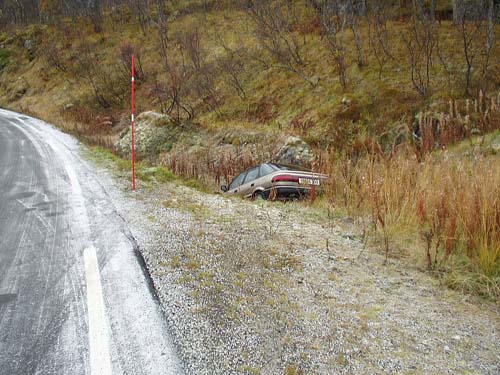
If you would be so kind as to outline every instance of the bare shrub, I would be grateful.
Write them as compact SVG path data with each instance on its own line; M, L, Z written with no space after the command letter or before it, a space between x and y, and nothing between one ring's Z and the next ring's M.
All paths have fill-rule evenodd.
M195 115L195 110L193 106L189 101L189 73L185 58L182 49L172 41L170 32L172 17L163 0L155 0L157 17L156 25L158 40L158 49L163 69L162 77L158 76L156 79L158 83L156 86L162 90L154 90L163 95L157 95L158 99L163 99L162 110L173 118L176 122L191 121Z
M347 67L345 39L345 33L346 29L349 25L352 9L348 7L348 2L343 2L331 0L308 0L313 8L318 14L321 20L321 29L327 43L328 48L333 59L340 83L343 88L347 88Z
M135 62L135 71L134 73L136 80L141 81L145 80L145 74L143 69L142 58L142 51L140 47L130 44L132 43L125 42L119 46L117 55L120 67L122 71L125 78L130 77L132 68L131 63L131 58L134 54Z
M44 52L45 58L49 66L62 73L67 73L68 68L63 56L62 49L58 45L58 44L55 40L51 40L47 45Z
M84 80L91 87L92 98L98 106L104 109L108 109L115 106L120 107L128 97L129 89L129 79L123 79L123 72L117 66L104 64L94 44L84 41L72 51L73 58L76 62L72 72L77 77Z
M204 47L201 34L199 28L196 27L191 30L184 31L175 35L175 39L180 49L182 55L186 55L186 61L190 65L184 64L185 75L189 76L189 83L193 88L197 96L209 109L220 114L220 108L223 99L216 85L215 74L216 65L208 62L207 56L207 52Z
M488 1L486 6L483 4L476 6L477 5L468 4L455 12L454 19L457 30L461 40L462 54L464 65L464 90L466 95L470 95L472 87L476 84L480 84L483 89L488 89L490 85L488 81L490 74L490 66L492 53L496 38L496 29L494 24L495 12L495 5L493 1Z
M155 106L160 108L162 113L167 113L168 108L169 104L169 98L168 89L167 85L163 82L159 81L157 77L152 83L147 85L146 95L148 99L150 99Z
M129 4L139 23L141 29L144 35L147 35L148 30L151 23L151 0L129 0Z
M414 2L412 16L406 31L402 36L404 42L408 53L408 59L411 75L411 81L415 90L424 98L429 96L431 88L431 77L434 61L435 52L438 41L438 33L437 24L433 16L425 13Z
M253 55L252 57L262 63L267 68L274 67L293 72L300 77L313 86L318 84L304 73L304 68L307 64L304 56L303 49L305 42L305 38L301 38L293 31L294 27L297 23L298 16L296 12L296 6L293 2L280 0L272 2L264 0L250 1L247 7L247 13L255 25L254 30L255 37L262 49L267 52L273 62L267 62L263 56Z
M224 50L225 54L217 58L217 66L219 70L225 78L226 82L231 86L242 100L246 99L246 94L243 77L245 70L249 67L245 65L244 58L245 49L241 44L239 47L231 48L224 40L220 33L216 33L216 38L219 44Z
M388 31L387 23L391 14L391 10L386 2L376 2L373 9L368 18L368 36L370 49L377 62L379 69L379 77L380 79L384 68L389 61L394 59L391 49L389 30Z

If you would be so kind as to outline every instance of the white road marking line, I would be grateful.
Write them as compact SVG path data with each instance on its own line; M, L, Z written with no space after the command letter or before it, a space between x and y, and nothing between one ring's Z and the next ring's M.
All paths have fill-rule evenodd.
M90 246L84 250L83 254L87 287L88 331L90 358L90 375L112 375L111 358L109 348L108 328L99 269L95 246ZM73 217L79 222L78 226L87 239L90 235L90 225L87 211L80 183L73 167L67 159L62 159L63 164L66 171L73 194L70 199L76 215ZM64 155L63 150L51 139L46 139L47 144L59 155Z
M89 320L88 329L90 360L90 375L112 375L111 358L109 348L108 328L101 282L96 251L95 246L90 246L84 250L83 254L87 291L88 316ZM44 141L52 148L55 153L61 157L73 193L70 198L75 215L73 218L79 222L78 226L87 239L90 235L90 225L81 187L76 173L69 161L63 158L64 153L57 143L44 137ZM41 156L43 151L34 136L21 127L18 128L30 139ZM36 133L40 133L35 128L31 127ZM18 120L24 123L24 118Z
M89 318L89 338L90 360L90 371L91 375L112 375L112 370L109 349L105 310L102 292L102 288L97 259L96 250L93 246L84 250L85 273L87 285L88 316Z

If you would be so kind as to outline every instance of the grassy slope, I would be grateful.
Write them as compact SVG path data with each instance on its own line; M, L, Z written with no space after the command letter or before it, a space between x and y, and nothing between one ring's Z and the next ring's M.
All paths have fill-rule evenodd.
M366 24L360 27L367 64L360 69L355 63L352 35L347 32L346 37L349 64L348 73L349 84L345 92L340 85L330 55L321 37L313 31L306 35L302 53L307 61L304 74L320 82L315 88L295 74L275 68L266 70L245 56L245 70L241 75L248 98L242 101L225 81L221 73L216 77L217 87L224 100L220 115L207 109L194 99L198 114L197 121L210 130L244 127L265 131L270 128L279 128L289 132L296 132L312 141L331 141L356 134L381 134L400 121L411 122L414 114L428 103L461 94L454 83L451 87L440 64L436 60L433 68L432 96L424 103L412 87L409 70L406 65L407 53L400 39L395 38L408 26L400 21L389 24L389 33L394 38L392 49L395 60L388 62L379 77L379 68L369 49ZM135 23L129 22L124 24L108 25L102 34L93 34L88 26L83 24L73 28L67 25L65 33L57 32L52 27L20 29L13 39L1 34L0 41L10 53L10 63L0 76L0 104L28 109L57 122L64 104L79 103L103 114L127 111L128 103L124 101L106 110L98 108L88 97L90 89L87 83L71 74L58 72L48 66L43 56L46 44L55 39L62 50L61 55L68 65L72 65L71 50L86 40L94 42L99 50L100 60L97 66L116 66L119 46L127 42L141 46L143 67L150 82L161 73L154 29L150 29L145 37ZM212 11L205 19L197 13L179 17L172 24L172 35L179 31L204 26L202 43L209 64L225 53L215 35L220 34L227 44L233 47L243 44L250 53L262 54L253 35L253 26L244 13L237 11ZM459 36L449 23L443 22L441 29L443 50L458 71L462 71L464 66L458 55L452 53L460 48ZM262 125L248 115L248 111L254 110L274 97L275 117ZM309 111L308 116L316 125L306 132L295 130L290 125L293 118L305 111ZM148 84L139 87L138 96L139 109L151 109L155 106L147 96ZM34 39L36 43L33 52L22 47L26 39ZM19 99L15 97L22 85L30 89ZM500 60L492 59L494 73L500 71ZM347 97L351 102L347 108L340 102ZM499 43L491 55L498 55ZM493 75L494 81L500 77Z

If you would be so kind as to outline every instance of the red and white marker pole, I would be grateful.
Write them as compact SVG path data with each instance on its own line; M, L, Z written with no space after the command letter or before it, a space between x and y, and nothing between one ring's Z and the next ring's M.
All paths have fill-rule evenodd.
M131 69L132 73L131 84L132 89L131 90L131 137L132 159L132 188L134 192L136 190L136 186L135 163L135 59L132 53L131 60Z

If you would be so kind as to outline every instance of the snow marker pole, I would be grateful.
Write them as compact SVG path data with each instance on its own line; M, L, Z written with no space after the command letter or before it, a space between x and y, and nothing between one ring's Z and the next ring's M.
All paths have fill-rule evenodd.
M132 150L132 187L134 192L136 190L136 186L135 163L135 59L132 53L131 60L131 67L132 75L131 82L132 88L131 93L131 140L132 146L131 144Z

